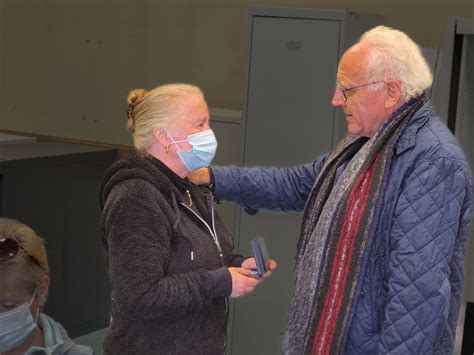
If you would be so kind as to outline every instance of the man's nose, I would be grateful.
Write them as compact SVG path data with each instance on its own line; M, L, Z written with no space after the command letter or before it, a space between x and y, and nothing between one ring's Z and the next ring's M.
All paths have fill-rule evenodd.
M335 88L332 99L331 104L335 107L339 107L345 105L345 101L343 95L339 89Z

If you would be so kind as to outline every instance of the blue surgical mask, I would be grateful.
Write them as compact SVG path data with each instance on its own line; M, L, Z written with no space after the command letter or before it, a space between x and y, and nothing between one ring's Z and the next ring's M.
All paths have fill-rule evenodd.
M188 171L193 171L209 165L214 157L217 147L217 142L213 131L210 129L195 134L189 135L186 140L174 141L174 139L169 135L172 141L172 143L177 145L178 151L177 153L179 157ZM187 142L193 147L191 151L182 151L177 144L182 142Z
M6 312L0 313L0 352L5 352L21 345L28 337L37 325L30 312L30 307L36 295L36 290L30 302L24 304ZM39 307L38 312L39 314Z

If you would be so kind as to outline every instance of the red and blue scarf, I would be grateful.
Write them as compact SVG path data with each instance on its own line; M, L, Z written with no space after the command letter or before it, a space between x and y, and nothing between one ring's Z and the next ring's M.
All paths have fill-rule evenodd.
M283 349L285 354L339 354L344 352L346 339L354 310L355 301L359 295L367 257L382 208L382 202L395 144L401 135L406 124L416 111L425 103L426 99L424 95L410 101L398 109L373 138L349 136L342 140L326 161L312 189L305 209L295 268L296 281L294 295L289 315L287 330Z

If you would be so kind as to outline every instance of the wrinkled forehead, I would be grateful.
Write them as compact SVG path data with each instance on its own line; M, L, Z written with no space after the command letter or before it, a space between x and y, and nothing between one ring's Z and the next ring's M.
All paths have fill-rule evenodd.
M203 96L197 93L192 93L194 94L184 96L177 98L176 105L176 115L180 118L185 118L190 116L194 112L198 109L204 109L206 114L208 115L208 109L207 104Z
M369 52L364 48L359 45L355 45L345 52L340 61L337 74L337 80L341 85L348 86L355 85L359 85L364 83L366 78L366 59Z
M204 99L202 95L198 93L193 93L191 94L186 94L180 95L174 98L172 104L171 119L169 120L166 128L171 131L181 127L187 123L190 116L195 110L196 105L201 104L205 105L207 110L207 104Z

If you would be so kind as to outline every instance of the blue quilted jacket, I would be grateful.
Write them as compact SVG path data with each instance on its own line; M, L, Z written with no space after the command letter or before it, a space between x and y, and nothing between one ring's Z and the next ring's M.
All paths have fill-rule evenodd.
M471 219L472 195L471 173L464 154L455 138L443 123L434 115L432 105L428 101L412 118L396 145L377 234L372 246L360 294L358 298L346 345L345 354L451 354L453 349L463 284L463 264ZM304 207L311 188L327 156L323 155L310 164L289 168L257 168L213 167L216 197L237 203L245 207L283 211L301 211Z

